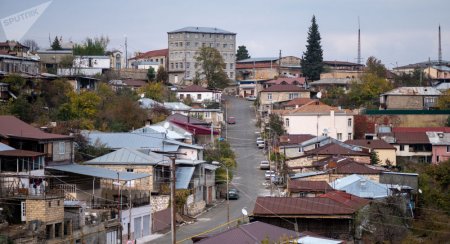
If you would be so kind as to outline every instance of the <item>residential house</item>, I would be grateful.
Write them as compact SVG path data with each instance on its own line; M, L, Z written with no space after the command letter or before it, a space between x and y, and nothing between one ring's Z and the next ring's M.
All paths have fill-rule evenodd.
M343 191L350 194L363 198L370 199L378 199L385 198L391 195L391 191L388 185L382 184L371 180L357 174L353 174L339 179L337 179L329 184L336 190Z
M393 132L393 141L387 140L387 142L391 144L396 148L397 162L400 160L405 161L423 162L430 163L432 159L432 146L426 132Z
M37 54L39 56L40 62L40 69L44 72L52 73L53 74L57 74L58 67L59 68L68 68L64 66L67 65L71 66L74 64L70 64L64 63L73 59L73 51L71 50L39 50L38 49Z
M211 136L213 139L217 139L220 133L220 127L212 127L211 124L206 122L206 121L191 117L192 116L187 116L177 113L176 113L169 116L166 120L171 122L188 131L193 135L195 139L195 143L200 144L206 144L211 143Z
M169 50L167 49L160 49L158 50L153 50L146 52L142 53L138 53L136 56L129 59L129 66L132 67L136 67L135 63L140 62L146 62L159 63L158 67L159 66L160 66L164 67L167 71L168 63L168 56Z
M7 101L11 98L17 98L9 89L9 84L0 82L0 102L3 101Z
M317 102L321 105L323 105L325 104L319 101L319 100L308 98L297 98L292 100L285 102L287 103L281 103L281 109L287 110L291 110L296 109L302 106L313 103L313 102Z
M380 95L380 109L393 110L391 109L408 110L425 110L432 109L437 107L437 100L442 93L433 87L399 87L387 92Z
M252 220L258 221L301 232L304 231L310 231L328 237L334 238L349 239L354 233L356 227L356 215L360 209L367 205L369 201L347 193L336 191L332 191L317 197L302 198L290 197L258 197L254 207Z
M262 80L273 79L276 77L301 77L302 75L300 64L300 58L292 56L281 57L283 58L271 57L264 57L252 58L236 61L236 74L238 80Z
M450 159L450 132L447 133L443 132L434 132L428 131L430 132L426 132L427 135L432 147L432 156L431 163L436 164L446 161Z
M276 111L281 117L284 123L284 127L287 134L310 134L318 136L322 135L330 137L339 141L349 140L353 139L354 131L354 120L352 111L322 104L317 101L316 102L312 102L293 110Z
M228 31L217 28L205 27L187 27L168 32L168 65L169 83L176 84L188 85L192 83L192 80L198 72L201 73L201 68L196 60L196 57L201 47L211 47L217 49L221 55L225 64L224 71L231 80L235 79L235 68L236 38L236 34Z
M110 51L105 52L105 55L107 55L110 57L110 61L111 69L115 70L119 70L123 68L125 68L126 64L125 55L119 50L115 49Z
M264 89L259 93L259 111L264 114L269 113L274 110L274 105L279 103L289 101L298 98L310 98L310 92L298 86L294 85L273 85ZM289 134L295 134L294 132ZM301 133L296 133L299 134Z
M19 57L8 55L4 55L0 54L0 73L12 74L13 73L21 73L23 74L35 76L40 74L39 61L37 60L26 57Z
M246 223L210 236L200 236L192 238L193 243L205 244L228 243L263 243L267 241L271 243L277 243L285 241L300 243L312 243L313 240L318 243L329 244L337 244L342 243L342 241L325 238L318 235L307 232L302 233L298 233L294 231L258 221L254 222Z
M26 57L28 52L30 48L20 43L21 42L6 40L8 41L2 42L0 42L0 55L9 55L17 57Z
M350 78L357 78L361 77L364 71L364 65L362 64L355 63L344 61L323 61L324 67L325 72L321 73L320 78L321 79L326 79L333 78L331 79Z
M0 142L4 143L16 149L33 151L45 154L45 161L49 164L57 164L71 162L73 159L73 137L64 135L54 134L44 132L24 122L13 116L5 115L0 117Z
M350 89L351 84L354 82L361 82L355 78L322 78L322 79L315 81L309 83L310 87L317 92L320 92L325 93L331 89L340 88L342 88L345 93L347 93Z
M436 60L427 60L427 61L401 66L397 66L393 68L394 73L398 75L403 74L411 74L416 70L421 70L423 71L429 67L442 65L445 66L450 66L450 61L440 60L442 61Z
M147 125L145 126L132 131L132 133L141 133L145 134L146 133L153 134L158 133L165 134L168 140L169 139L175 140L189 144L193 144L194 138L193 139L193 134L179 126L174 123L167 121L162 121L162 122L155 124L151 125ZM163 127L168 125L168 128Z
M264 84L264 88L267 88L273 85L295 85L300 87L306 89L309 87L307 82L306 81L305 77L279 77L276 79L270 80L265 82Z
M159 69L160 63L158 62L140 61L135 61L134 63L133 61L133 66L131 66L135 69L142 70L146 70L150 69L150 66L155 71L155 75L158 69Z
M316 197L323 194L334 190L326 181L318 181L296 180L288 180L287 187L287 193L289 197Z
M245 98L249 96L254 96L256 97L259 93L259 92L263 90L263 85L266 80L248 79L244 80L239 80L238 83L238 96L241 97Z
M450 66L440 65L433 65L423 70L424 74L425 75L429 77L431 79L435 81L445 82L449 82L450 80Z
M379 161L378 165L389 166L396 166L396 148L390 144L383 140L368 140L360 139L358 140L348 140L344 142L347 144L357 146L368 149L372 152L376 153L378 157Z
M299 145L304 142L306 141L314 138L314 136L309 134L288 134L280 136L279 141L279 152L286 156L287 158L299 156L304 154L299 150Z
M75 55L73 60L73 64L71 68L58 68L57 74L63 76L73 76L77 75L86 76L93 76L98 74L102 74L106 70L111 69L111 60L109 56L90 56L92 55L81 56Z
M189 99L193 102L197 103L201 103L207 101L220 102L221 100L221 92L210 90L198 85L190 85L178 91L177 90L177 95L176 95L179 100Z
M139 88L141 88L147 84L147 82L143 80L136 80L130 79L126 79L124 80L111 80L108 82L112 89L117 92L118 91L122 89L127 88L133 91L138 91Z

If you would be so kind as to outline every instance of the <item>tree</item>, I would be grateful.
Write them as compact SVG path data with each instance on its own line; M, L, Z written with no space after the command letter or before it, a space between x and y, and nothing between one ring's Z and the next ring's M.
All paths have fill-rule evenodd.
M59 40L57 36L56 36L52 44L51 45L51 49L54 50L62 50L62 48Z
M367 66L366 69L367 73L370 73L382 78L386 78L386 74L387 70L384 64L382 64L381 60L379 60L376 58L372 56L371 56L367 59L366 66Z
M146 84L144 87L141 88L141 92L143 92L146 98L149 98L159 102L163 101L164 95L164 85L160 82L154 82Z
M155 71L153 67L149 67L148 71L147 72L147 77L148 81L152 82L154 81L156 76Z
M312 18L312 23L309 29L306 48L306 52L303 53L303 57L301 60L301 65L303 74L310 80L316 80L320 79L320 75L323 70L323 53L321 45L321 38L316 20L314 15Z
M79 129L95 129L94 120L98 112L98 106L100 102L100 98L95 92L89 91L85 91L78 94L74 92L68 93L69 101L61 106L59 110L58 117L63 120L79 120Z
M236 59L237 61L247 59L251 58L250 57L250 56L247 49L245 45L241 45L243 46L238 46L237 54L236 55Z
M195 60L200 63L202 68L201 74L204 82L206 82L209 88L225 88L228 84L229 80L224 70L225 64L223 59L220 53L217 49L210 47L201 47L198 55Z
M379 103L379 98L380 94L392 89L392 84L384 78L382 78L372 73L365 73L361 78L361 82L355 81L352 82L349 93L347 95L347 102L349 106L353 107L357 107L364 106L370 108L374 108L378 107Z
M27 46L31 52L35 52L35 51L39 50L39 46L38 46L37 42L31 39L28 39L23 41L23 45Z
M26 84L26 80L20 76L18 75L11 75L1 80L4 84L5 83L9 84L9 89L13 94L17 96L20 95L23 89Z
M377 152L373 151L370 154L370 164L373 165L378 165L380 162L380 160Z
M415 69L412 74L402 73L394 77L394 82L397 87L407 86L411 87L418 86L422 86L426 84L423 82L424 72L420 69Z
M89 38L89 37L85 39L85 40L81 45L79 44L74 45L73 50L74 55L104 55L110 40L107 36L99 36L101 37Z
M163 66L159 66L158 71L157 69L156 80L157 82L161 82L166 83L168 79L168 74Z
M72 87L67 80L60 79L45 81L40 81L39 86L41 91L40 95L46 105L46 106L50 113L50 117L55 117L53 116L57 114L53 114L58 108L61 105L69 101L68 94L72 91Z
M446 90L438 99L438 105L439 109L446 110L450 110L450 90Z
M285 134L285 132L282 119L281 118L281 117L276 114L271 114L269 115L269 119L268 128L274 133L278 136Z

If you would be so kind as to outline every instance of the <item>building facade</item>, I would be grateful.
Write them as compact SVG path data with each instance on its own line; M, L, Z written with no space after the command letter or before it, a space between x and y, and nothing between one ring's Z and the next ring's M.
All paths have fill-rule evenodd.
M168 64L169 82L173 84L190 84L197 72L201 72L200 64L195 60L201 47L209 47L216 48L221 54L225 64L224 70L229 79L235 79L235 63L236 41L236 34L222 29L206 27L187 27L173 31L168 32Z

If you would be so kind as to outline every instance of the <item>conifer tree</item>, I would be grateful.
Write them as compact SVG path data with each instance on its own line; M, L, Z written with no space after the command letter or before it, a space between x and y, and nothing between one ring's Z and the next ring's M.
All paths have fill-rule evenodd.
M301 65L303 73L309 80L316 80L320 79L320 75L323 70L323 51L321 45L321 39L320 35L316 21L315 16L312 16L312 23L309 29L307 41L306 50L303 54L303 57L301 61Z

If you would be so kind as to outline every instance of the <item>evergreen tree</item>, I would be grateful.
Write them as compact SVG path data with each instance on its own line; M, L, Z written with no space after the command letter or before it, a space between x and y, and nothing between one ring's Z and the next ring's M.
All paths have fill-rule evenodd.
M147 77L148 81L152 82L154 81L156 76L155 71L153 67L149 67L147 74Z
M323 70L323 51L321 45L321 39L316 20L314 15L312 18L312 23L309 29L306 48L306 52L303 53L303 57L301 61L301 65L303 73L309 80L316 80L320 79L320 75Z
M51 46L51 49L54 50L62 50L62 48L59 40L57 36L56 36Z
M236 59L237 61L247 59L251 58L250 57L250 56L248 52L248 50L247 50L245 45L241 45L243 46L238 46L237 54L236 55Z
M166 83L168 79L168 75L163 66L159 66L158 71L157 69L156 80L157 82L161 82Z

